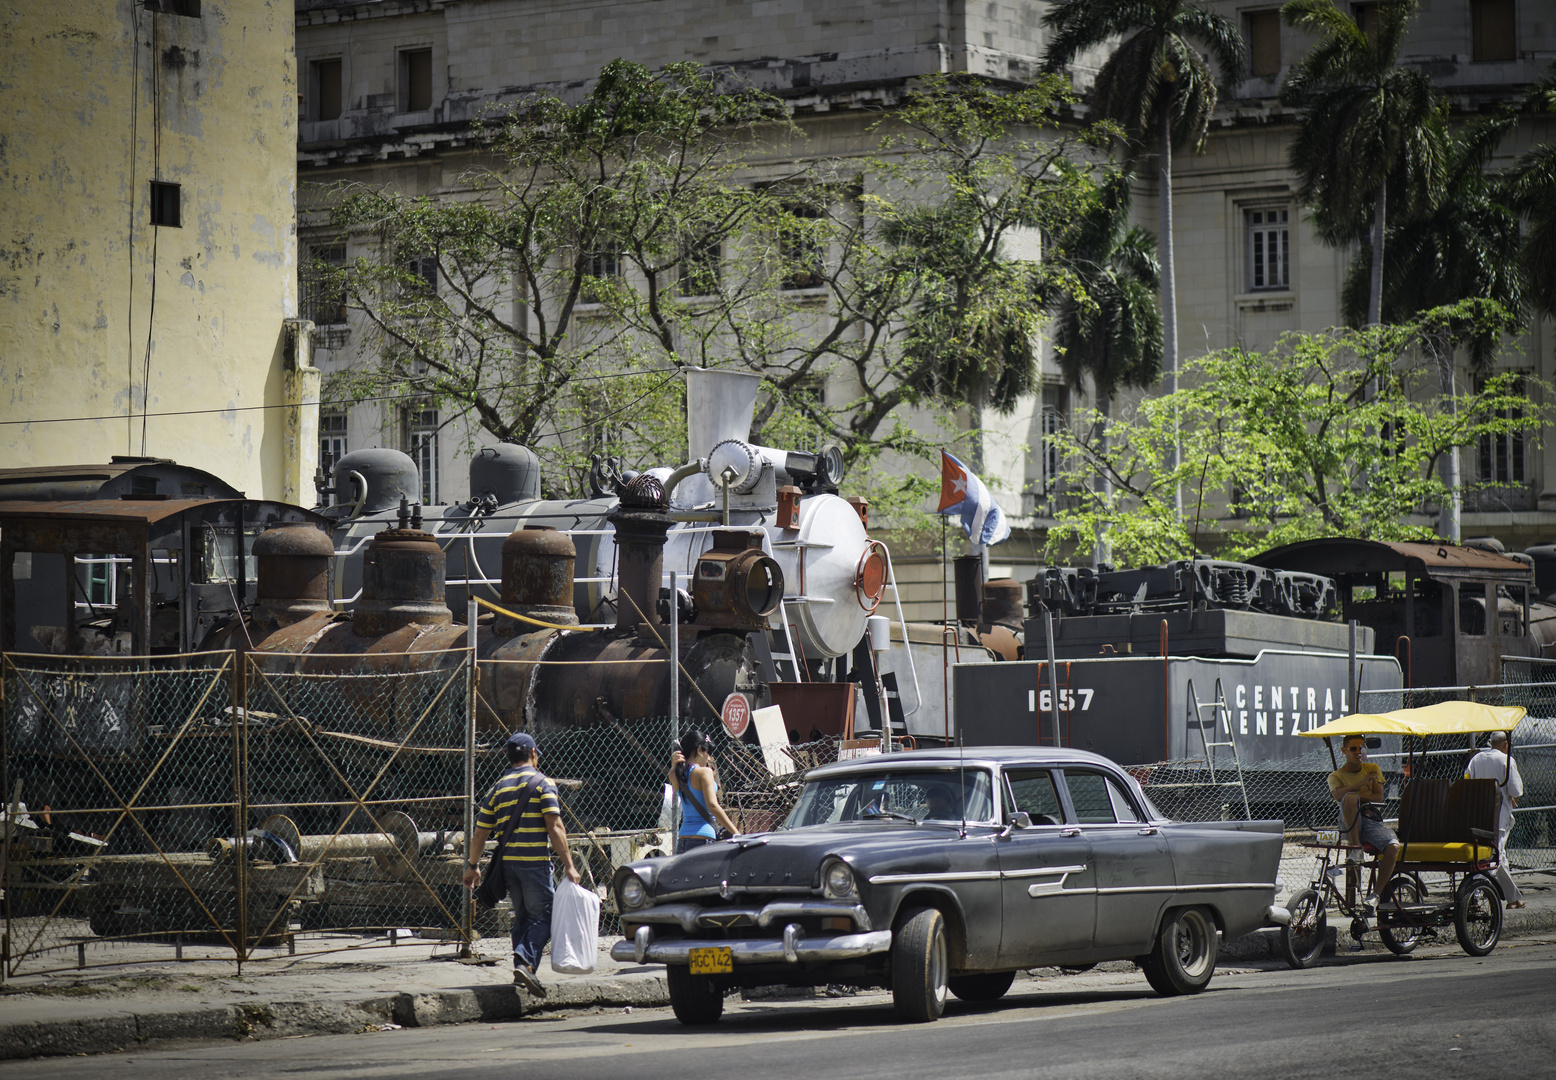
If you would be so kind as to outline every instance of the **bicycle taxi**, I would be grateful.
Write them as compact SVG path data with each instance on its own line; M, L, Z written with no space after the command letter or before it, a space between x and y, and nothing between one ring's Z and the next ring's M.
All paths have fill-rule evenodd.
M1353 846L1342 828L1317 829L1315 839L1302 845L1315 853L1317 867L1312 882L1289 900L1290 922L1281 928L1281 943L1288 963L1297 969L1314 965L1325 943L1328 908L1351 919L1351 935L1357 942L1373 927L1387 949L1398 955L1408 954L1424 939L1435 939L1439 928L1452 924L1460 946L1471 956L1489 955L1500 939L1505 899L1493 875L1498 867L1497 827L1501 796L1495 780L1425 777L1427 739L1436 736L1465 736L1472 751L1474 735L1500 730L1512 733L1525 714L1524 707L1450 701L1380 714L1353 714L1300 734L1324 739L1336 768L1334 738L1366 736L1369 749L1379 748L1382 734L1406 736L1405 786L1400 799L1397 834L1403 846L1386 887L1378 888L1379 850L1363 844L1361 863L1346 861ZM1376 894L1375 908L1356 898Z

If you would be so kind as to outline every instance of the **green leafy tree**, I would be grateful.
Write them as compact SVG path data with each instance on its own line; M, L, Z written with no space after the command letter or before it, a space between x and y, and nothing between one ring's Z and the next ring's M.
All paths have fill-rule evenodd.
M371 240L376 250L336 274L369 331L364 363L334 378L327 393L336 399L419 394L472 416L493 436L525 442L540 451L557 490L581 484L591 455L611 454L634 466L676 459L683 451L678 369L690 364L756 371L767 378L752 436L788 446L838 442L851 466L850 488L864 479L879 507L918 507L929 485L904 473L898 455L924 455L965 427L962 407L1008 409L1036 384L1035 345L1048 299L1069 277L1039 261L1029 239L1058 229L1094 199L1094 186L1072 138L1055 138L1056 106L1070 100L1067 85L1055 77L1015 91L964 78L929 78L880 120L872 156L812 163L784 146L798 134L772 98L733 89L693 64L675 64L658 73L617 60L579 104L539 96L488 122L494 163L433 198L353 186L330 192L330 222L341 233ZM753 183L750 161L777 151L803 163Z
M326 395L345 399L383 395L418 396L470 415L493 436L529 444L544 456L547 476L571 476L576 491L595 452L661 461L678 456L683 436L677 369L686 364L715 365L724 359L723 341L770 295L767 241L788 213L771 189L743 183L738 176L750 140L784 126L780 108L764 95L731 90L694 64L673 64L659 73L615 60L580 104L541 95L488 119L496 165L474 171L453 191L430 197L352 185L331 192L329 220L340 233L373 239L377 252L336 271L368 331L363 363L333 378Z
M1383 0L1364 9L1370 13L1366 29L1332 0L1291 0L1281 9L1285 23L1316 35L1316 44L1287 74L1280 91L1281 103L1300 110L1303 118L1289 152L1290 166L1299 179L1298 198L1312 209L1320 238L1337 247L1370 235L1372 257L1367 323L1382 322L1386 234L1391 194L1402 217L1430 201L1430 193L1441 188L1446 161L1444 124L1430 79L1419 69L1397 66L1399 49L1419 7L1419 0Z
M1505 185L1485 171L1497 147L1518 120L1510 110L1471 123L1443 137L1444 167L1440 184L1427 193L1425 203L1409 216L1394 215L1386 231L1381 317L1388 322L1409 322L1429 310L1476 298L1493 300L1520 321L1524 307L1524 279L1518 264L1521 242L1518 217L1504 197ZM1498 339L1498 327L1473 320L1443 320L1437 331L1422 336L1422 350L1437 369L1441 396L1450 409L1456 407L1455 358L1458 346L1465 345L1475 375L1485 375ZM1439 534L1457 543L1460 538L1461 481L1458 450L1449 448L1441 458L1442 477L1450 492L1443 503ZM1364 252L1351 266L1342 292L1345 315L1354 326L1364 319L1372 281L1370 252Z
M1422 357L1421 341L1465 322L1505 331L1514 325L1508 314L1489 301L1472 301L1428 313L1412 323L1286 336L1268 353L1232 348L1215 351L1191 364L1194 386L1145 402L1113 423L1116 437L1101 443L1084 426L1062 434L1075 476L1100 473L1110 478L1113 491L1064 512L1048 539L1048 557L1059 558L1074 548L1084 553L1104 532L1117 558L1135 566L1204 552L1237 559L1277 545L1328 535L1410 540L1432 535L1418 515L1449 494L1435 467L1443 454L1488 436L1517 434L1533 442L1546 418L1509 373L1492 377L1455 407L1435 393L1435 365ZM1193 493L1195 512L1187 524L1176 519L1171 492L1179 483ZM1170 465L1176 412L1184 454L1176 472ZM1204 524L1222 513L1234 524L1215 536Z
M1073 62L1082 52L1117 44L1097 74L1089 100L1100 115L1120 123L1126 131L1156 146L1160 197L1161 307L1163 330L1163 362L1172 390L1176 388L1179 367L1173 237L1172 153L1175 147L1202 148L1218 98L1212 57L1226 79L1241 78L1247 67L1246 46L1237 25L1225 17L1183 0L1060 0L1043 19L1054 34L1042 58L1046 69L1053 72Z

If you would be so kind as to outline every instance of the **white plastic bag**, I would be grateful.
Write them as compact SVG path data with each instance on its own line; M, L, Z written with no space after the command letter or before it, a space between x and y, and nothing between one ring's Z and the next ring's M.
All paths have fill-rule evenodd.
M602 899L594 892L564 878L555 890L551 915L551 966L553 971L566 974L587 974L595 969L598 946L598 927Z

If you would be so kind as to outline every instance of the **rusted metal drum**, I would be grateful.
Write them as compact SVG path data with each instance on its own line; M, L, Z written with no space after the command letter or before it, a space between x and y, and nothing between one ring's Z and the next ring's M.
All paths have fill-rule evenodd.
M374 637L388 634L412 623L424 626L445 626L453 623L452 614L445 601L445 554L432 535L418 528L397 527L384 530L377 534L365 554L363 568L363 594L353 614L353 630L359 636Z
M514 612L543 622L564 625L578 625L578 620L572 599L576 548L568 536L548 527L528 527L515 530L502 544L502 605ZM495 632L501 636L529 633L537 626L499 614L495 624Z
M1008 578L987 580L982 586L982 623L1005 626L1017 632L1024 628L1023 589L1021 582Z
M335 554L333 544L328 533L308 523L284 523L267 528L254 542L253 553L257 561L258 576L253 616L256 627L267 632L284 627L314 614L333 610L329 598L329 576Z

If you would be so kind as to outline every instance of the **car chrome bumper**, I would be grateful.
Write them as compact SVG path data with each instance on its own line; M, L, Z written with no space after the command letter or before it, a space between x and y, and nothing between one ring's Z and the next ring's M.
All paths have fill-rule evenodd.
M782 939L718 939L700 940L680 938L657 940L652 926L640 925L633 938L620 940L611 949L612 959L622 962L677 964L689 964L691 949L707 947L728 947L734 964L794 963L851 959L889 951L893 934L889 930L808 938L802 928L795 924L785 926Z
M870 918L863 905L855 901L816 900L778 900L759 906L706 907L693 903L670 903L622 913L622 921L633 924L664 924L680 926L686 933L694 933L699 929L732 929L745 926L767 927L801 918L850 918L857 930L867 932L872 929Z

